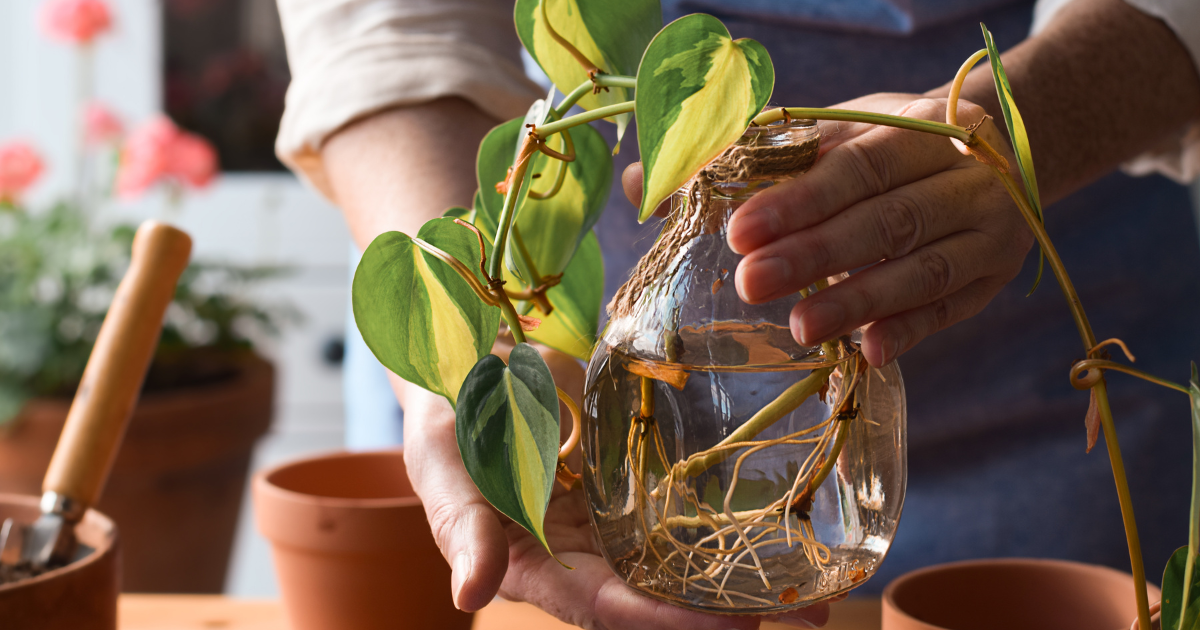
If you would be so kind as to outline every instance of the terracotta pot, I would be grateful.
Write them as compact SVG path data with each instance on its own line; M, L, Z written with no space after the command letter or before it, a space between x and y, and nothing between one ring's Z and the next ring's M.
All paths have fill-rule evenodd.
M111 519L90 509L75 530L79 541L95 550L79 561L31 579L0 586L0 626L7 630L116 630L120 562L116 527ZM11 516L21 523L32 523L40 514L37 497L0 494L0 522Z
M451 571L435 544L419 499L413 493L400 451L366 453L339 453L288 464L257 474L252 488L258 529L272 543L275 566L291 628L295 630L428 630L468 630L473 615L456 610L451 597Z
M254 445L270 426L274 381L272 365L254 355L242 357L237 376L212 384L144 394L138 403L97 509L108 515L119 525L123 536L123 589L132 592L220 593L223 588ZM42 479L69 409L70 400L37 399L27 404L20 415L0 432L0 491L40 496Z
M1030 559L991 559L937 565L905 574L888 585L883 594L882 630L1126 630L1137 616L1132 576L1107 567L1060 560ZM1148 585L1150 604L1162 598L1159 588Z

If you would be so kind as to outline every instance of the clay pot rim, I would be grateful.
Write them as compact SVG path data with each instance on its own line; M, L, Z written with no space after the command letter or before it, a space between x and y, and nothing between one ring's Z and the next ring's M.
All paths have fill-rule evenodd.
M969 567L999 566L1008 567L1020 566L1031 567L1041 567L1050 566L1113 574L1124 577L1131 577L1128 573L1106 566L1070 560L1045 558L986 558L963 560L932 565L906 573L888 583L882 594L882 603L885 610L889 609L904 620L935 627L930 624L912 616L895 602L895 592L900 588L914 581L925 577L930 574ZM1152 599L1158 589L1154 584L1147 584Z
M398 448L383 450L361 451L350 451L342 450L319 454L301 459L291 460L258 472L254 476L253 485L258 492L269 494L280 500L308 505L319 504L326 506L350 509L406 508L423 505L419 496L384 498L356 498L334 497L304 493L284 488L271 481L271 477L288 469L313 464L318 462L366 457L390 456L403 458L403 450Z
M235 372L226 378L216 381L189 384L147 392L140 393L137 404L140 407L153 407L171 403L182 394L192 393L223 392L243 388L262 376L263 371L272 371L276 363L253 350L228 350L225 354L236 368ZM47 395L31 397L26 403L46 407L56 407L65 410L72 405L74 394L61 396Z
M33 578L7 584L0 585L0 594L33 587L58 578L67 573L78 571L100 561L105 551L112 547L116 539L117 534L116 527L113 521L101 513L89 508L84 517L84 522L91 522L107 531L103 546L96 547L94 551L82 560L44 573ZM0 493L0 503L24 505L36 510L40 503L38 498L25 495Z

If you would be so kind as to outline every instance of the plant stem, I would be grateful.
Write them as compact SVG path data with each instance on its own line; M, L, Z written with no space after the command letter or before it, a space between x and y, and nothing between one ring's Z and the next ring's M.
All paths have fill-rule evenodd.
M537 150L530 137L526 136L524 140L518 157L506 181L507 189L501 214L498 224L494 247L488 265L488 276L492 278L501 278L501 272L500 268L507 244L508 234L511 228L515 214L518 198L532 154Z
M499 305L501 309L501 313L513 336L515 343L522 343L526 342L526 338L522 329L520 319L511 301L501 287L497 293L493 293L498 299Z
M951 86L947 101L946 120L947 124L953 125L957 125L957 106L961 89L967 75L974 65L983 58L987 56L988 52L986 48L979 50L968 58L961 66L954 79Z
M467 282L480 299L490 305L497 305L494 296L481 284L476 276L467 266L452 255L434 246L419 238L413 237L412 242L420 249L446 263Z
M789 108L785 111L793 118L867 123L924 132L953 138L967 144L974 138L974 133L963 127L938 122L898 116L851 110L816 108ZM760 114L753 119L752 125L761 126L783 119L783 108L778 108Z
M803 379L789 387L774 400L761 409L726 438L713 447L713 451L704 456L690 461L683 470L682 478L695 476L728 458L733 452L729 449L719 449L725 445L748 441L784 416L798 408L806 400L822 388L834 368L822 368L813 371Z
M1090 389L1090 387L1082 386L1076 382L1082 372L1095 368L1105 370L1109 369L1125 373L1169 389L1173 389L1190 396L1188 388L1174 382L1116 362L1102 359L1089 359L1076 362L1071 369L1072 384L1078 389Z
M533 133L538 139L543 139L567 129L583 124L620 114L635 111L635 101L630 101L624 102L598 108L559 120L537 128Z
M540 0L541 16L545 27L552 40L562 47L590 74L595 74L601 70L580 51L557 32L553 27L549 19L547 8L549 0Z
M593 88L593 84L591 80L586 80L571 92L565 96L564 100L555 108L552 111L552 118L556 119L560 119L584 96L590 93Z
M594 85L604 87L615 87L632 89L636 89L636 77L632 77L619 75L597 74L593 81Z
M1144 567L1131 496L1104 380L1100 379L1093 387L1104 433L1106 446L1114 478L1128 545L1138 610L1139 630L1150 630L1150 617ZM1071 280L1054 246L1023 191L1009 173L990 165L995 175L1000 178L1030 228L1049 263L1071 311L1087 353L1096 346L1096 338ZM987 143L981 139L973 138L977 142L986 147Z

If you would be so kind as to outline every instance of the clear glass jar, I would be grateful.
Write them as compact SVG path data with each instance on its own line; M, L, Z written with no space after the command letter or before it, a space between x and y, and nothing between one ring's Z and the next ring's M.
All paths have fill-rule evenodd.
M736 294L732 277L740 258L726 244L726 224L733 211L753 193L790 176L742 168L738 177L721 179L731 171L711 166L672 198L672 215L662 235L609 308L612 316L589 366L584 400L583 479L592 521L608 564L631 586L655 598L692 609L729 613L771 613L804 606L849 590L872 575L890 547L900 515L906 479L905 406L903 382L895 363L880 370L868 367L858 350L859 333L819 347L802 347L790 336L789 313L802 294L756 305L745 304ZM750 129L731 150L807 168L815 158L819 133L811 120ZM716 164L737 163L728 152Z

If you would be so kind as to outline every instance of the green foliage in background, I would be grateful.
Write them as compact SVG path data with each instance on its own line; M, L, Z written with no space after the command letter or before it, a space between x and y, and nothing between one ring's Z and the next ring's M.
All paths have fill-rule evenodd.
M68 397L73 394L115 290L127 267L135 227L124 225L103 229L94 227L73 204L60 203L42 212L30 213L11 207L0 211L0 336L0 425L12 419L29 398L40 396ZM260 306L246 297L247 289L286 273L281 268L193 263L180 278L145 388L165 388L216 379L227 375L228 363L215 358L219 354L252 350L254 339L277 333L279 325L297 317L294 310L283 306Z

